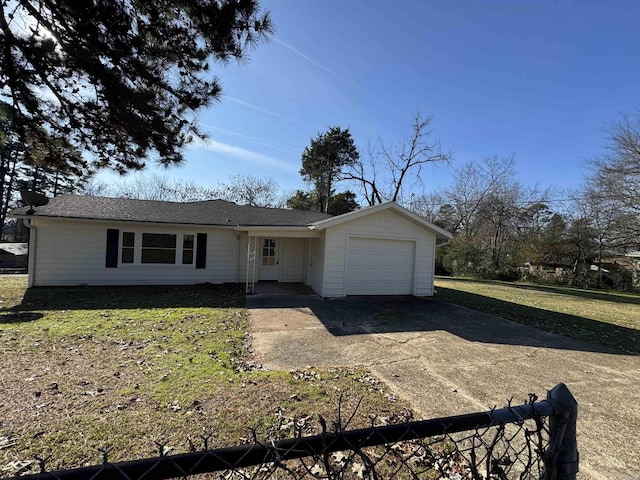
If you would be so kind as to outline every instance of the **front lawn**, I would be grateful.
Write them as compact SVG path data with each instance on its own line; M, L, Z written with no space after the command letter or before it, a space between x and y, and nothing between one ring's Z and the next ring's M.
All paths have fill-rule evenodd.
M628 353L640 354L640 296L620 293L584 290L565 287L541 285L519 282L506 282L437 277L436 281L437 299L505 317L515 321Z
M222 447L252 441L251 428L257 428L260 436L292 436L292 417L299 418L308 434L319 431L318 414L334 420L339 399L343 395L342 409L350 415L359 400L363 399L351 427L369 425L372 416L383 417L382 421L404 420L412 413L366 371L357 369L313 369L291 372L265 372L252 361L242 290L235 286L219 286L98 288L92 287L26 289L26 277L1 276L0 281L0 349L3 361L0 385L0 477L35 470L34 456L51 456L48 470L101 462L98 449L112 447L108 459L115 461L152 456L158 453L157 441L173 454L203 447L200 435L210 436L209 447Z

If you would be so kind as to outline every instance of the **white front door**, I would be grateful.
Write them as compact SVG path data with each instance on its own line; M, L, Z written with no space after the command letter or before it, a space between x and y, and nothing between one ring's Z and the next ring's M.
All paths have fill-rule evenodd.
M273 238L264 238L261 245L260 258L259 280L269 281L270 280L278 280L278 272L279 268L277 239Z

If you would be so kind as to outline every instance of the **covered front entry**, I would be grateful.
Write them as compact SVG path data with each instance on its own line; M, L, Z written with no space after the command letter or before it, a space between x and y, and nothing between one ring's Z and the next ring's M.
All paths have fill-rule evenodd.
M350 237L348 244L347 264L346 273L346 295L409 295L413 293L415 246L415 241L360 237Z
M254 293L256 282L273 281L287 283L300 283L309 284L309 267L311 259L311 251L312 241L319 236L316 232L310 232L307 228L303 231L296 229L292 230L266 231L262 229L258 231L248 231L246 251L246 293Z

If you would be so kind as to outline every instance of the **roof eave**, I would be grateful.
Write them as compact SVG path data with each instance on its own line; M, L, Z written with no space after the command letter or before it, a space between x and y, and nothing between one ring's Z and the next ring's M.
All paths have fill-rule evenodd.
M346 222L351 221L388 209L392 209L403 216L436 234L436 237L448 240L452 239L453 235L445 230L419 216L394 202L389 202L380 204L351 212L311 224L310 228L316 230L321 230L335 226Z
M320 232L316 230L313 230L308 226L247 226L238 225L235 230L245 233L250 237L268 237L291 238L317 238L320 236Z
M68 221L79 221L107 223L121 223L147 225L170 226L174 226L198 228L199 227L206 228L221 228L232 229L236 226L228 223L222 224L209 223L179 222L132 219L124 219L120 218L116 219L108 218L84 217L61 216L59 215L33 214L35 215L16 215L15 218L24 219L40 219Z

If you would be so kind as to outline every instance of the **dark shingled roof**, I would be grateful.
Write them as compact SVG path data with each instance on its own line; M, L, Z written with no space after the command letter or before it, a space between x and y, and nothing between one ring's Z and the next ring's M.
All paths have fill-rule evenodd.
M212 225L221 226L305 226L332 216L324 213L300 210L244 206L222 200L215 200L185 203L73 195L62 195L50 199L47 205L36 207L32 217L55 217L174 224ZM22 207L11 212L12 216L28 216L29 207Z

